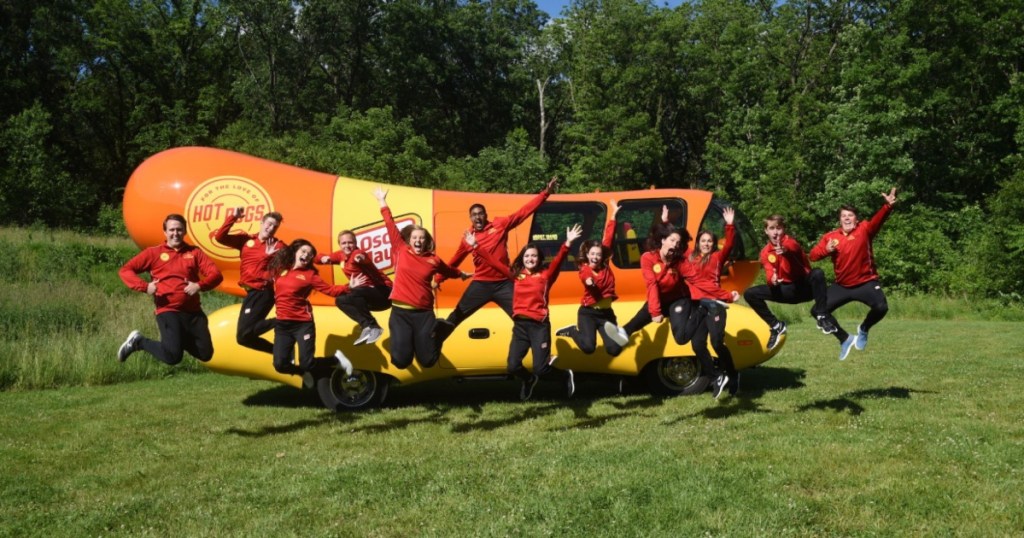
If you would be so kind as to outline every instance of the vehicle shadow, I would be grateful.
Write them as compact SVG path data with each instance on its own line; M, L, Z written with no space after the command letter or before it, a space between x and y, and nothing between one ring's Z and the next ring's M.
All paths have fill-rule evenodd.
M798 413L814 410L830 410L838 412L845 412L855 416L863 413L866 409L856 400L873 399L909 399L913 393L933 393L929 391L920 391L903 387L886 387L888 388L865 389L849 392L834 398L819 400L801 406L797 408Z

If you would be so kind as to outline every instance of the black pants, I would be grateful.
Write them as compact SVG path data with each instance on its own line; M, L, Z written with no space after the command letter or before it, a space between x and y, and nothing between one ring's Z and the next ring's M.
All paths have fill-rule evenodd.
M512 335L507 362L507 371L512 374L522 379L529 379L531 373L522 365L527 351L532 351L533 365L533 374L539 376L546 374L551 368L550 364L551 328L549 319L541 322L530 319L517 317L514 320Z
M274 292L272 286L262 290L249 290L242 303L237 325L236 340L238 344L259 351L272 354L275 346L269 341L261 337L261 335L275 328L275 318L267 319L268 314L274 306L275 300Z
M827 294L827 311L831 313L850 302L856 301L869 306L869 311L861 324L861 328L866 331L883 319L888 311L887 300L878 280L873 280L857 286L850 288L835 284L828 287ZM841 344L850 335L837 323L838 331L834 334Z
M612 308L600 309L581 306L578 311L578 319L575 329L570 331L570 335L579 349L586 354L592 354L596 349L596 338L598 333L601 335L606 352L611 356L618 356L622 351L623 347L611 340L605 331L603 326L606 321L617 325L617 318Z
M184 350L201 362L207 362L212 358L214 350L208 326L208 320L204 312L165 312L156 315L156 320L160 334L160 341L142 338L141 348L149 353L162 362L169 365L175 365L181 362Z
M511 280L495 281L482 281L472 280L454 309L446 319L455 327L490 301L494 302L511 318L513 314L512 309L514 285Z
M688 296L672 302L668 309L668 317L675 342L680 345L684 345L691 340L696 329L698 320L692 316L696 309ZM633 334L653 321L649 311L646 301L637 313L624 327L628 334Z
M276 371L283 374L300 375L305 372L312 370L315 364L315 353L316 337L315 326L314 322L281 320L276 320L273 354L273 364ZM293 351L297 343L298 348L299 366L295 365L293 361Z
M716 376L719 370L723 371L735 380L736 371L730 351L724 342L725 329L728 310L711 300L702 300L696 310L694 317L697 321L695 334L693 334L692 345L694 352L701 364L703 371ZM717 369L707 346L709 340L718 358L718 367Z
M767 306L766 301L770 301L784 304L797 304L814 301L814 305L811 310L811 314L815 317L829 313L827 306L827 291L824 273L821 269L813 268L807 278L797 282L780 284L776 286L761 285L748 288L743 295L745 300L750 306L770 327L774 327L779 321Z
M375 311L384 311L391 307L391 302L389 298L392 288L385 286L354 287L349 293L338 296L335 300L337 307L350 318L358 323L361 328L379 327L378 323L371 313Z
M397 368L404 369L410 366L414 358L422 368L432 367L439 360L440 346L435 344L433 329L436 317L433 310L419 310L400 308L392 308L389 322L391 363Z

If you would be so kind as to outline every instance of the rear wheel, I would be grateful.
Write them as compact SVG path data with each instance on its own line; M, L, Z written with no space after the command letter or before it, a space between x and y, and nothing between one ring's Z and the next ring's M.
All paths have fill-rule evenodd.
M381 374L367 371L355 370L351 376L346 375L342 369L332 369L330 375L324 376L317 379L316 385L319 396L322 402L327 408L337 411L366 409L380 406L386 397L388 388L388 378Z
M697 394L704 392L710 382L710 376L701 371L700 362L694 357L666 357L651 362L644 369L642 374L651 392L662 395Z

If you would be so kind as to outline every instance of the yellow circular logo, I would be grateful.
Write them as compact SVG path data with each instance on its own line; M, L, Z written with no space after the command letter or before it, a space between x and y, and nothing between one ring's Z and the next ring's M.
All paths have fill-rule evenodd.
M776 254L769 254L767 260L768 258L769 263L773 263L772 264L776 263L777 259L778 258L774 255Z
M168 253L164 252L166 253L161 253L159 257L161 260L162 261L166 262L169 261L170 257Z
M194 189L186 202L185 213L191 237L200 248L213 257L223 260L238 260L240 251L222 245L214 240L212 235L223 223L229 213L238 207L243 207L243 214L232 227L232 232L243 231L250 234L258 234L262 217L267 213L274 211L272 200L264 187L255 181L237 176L219 176L207 180Z
M251 239L246 242L246 246L250 248L254 247L255 245L255 241Z
M660 263L659 264L655 264L652 269L654 273L660 273L662 269L662 267Z

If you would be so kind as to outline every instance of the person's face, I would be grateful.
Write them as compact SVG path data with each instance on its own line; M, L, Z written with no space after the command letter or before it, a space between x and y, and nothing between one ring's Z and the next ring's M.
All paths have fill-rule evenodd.
M265 240L269 238L274 237L280 225L280 223L274 217L266 217L262 220L259 234L260 240Z
M663 259L667 259L670 257L675 256L678 252L680 247L681 237L678 233L671 233L662 240L660 253Z
M765 228L765 233L769 240L773 244L778 244L785 233L784 227L780 226L778 222L773 221L769 221Z
M417 229L410 234L410 245L416 254L422 254L426 251L427 241L427 236L426 231Z
M340 234L339 237L339 246L341 251L348 255L352 253L356 248L356 237L352 234Z
M714 243L714 237L710 234L702 234L699 239L698 243L700 252L703 255L707 255L711 253L713 249Z
M483 230L488 223L488 219L486 209L478 206L470 210L470 219L474 230L479 232Z
M853 212L845 209L840 211L840 226L843 232L846 233L852 232L858 223L857 215Z
M540 259L540 254L538 250L534 248L530 248L523 252L523 266L532 272L538 267Z
M586 257L587 261L591 266L596 268L603 260L603 252L601 246L592 246L587 252Z
M182 223L176 220L167 220L164 226L164 232L167 246L174 249L180 248L184 244L185 227Z
M303 245L296 250L295 253L294 268L307 268L311 263L313 255L313 248L308 245Z

